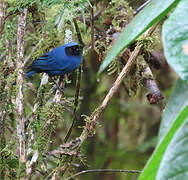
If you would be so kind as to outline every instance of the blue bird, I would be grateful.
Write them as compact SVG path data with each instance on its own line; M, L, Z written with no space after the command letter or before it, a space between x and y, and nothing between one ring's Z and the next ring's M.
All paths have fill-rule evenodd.
M25 78L29 78L31 76L36 73L40 73L44 72L48 74L51 77L61 75L59 76L64 76L64 75L73 71L77 68L78 68L82 60L82 52L77 42L72 42L59 47L55 48L49 52L44 54L40 57L32 62L33 63L29 66L29 70L25 76Z

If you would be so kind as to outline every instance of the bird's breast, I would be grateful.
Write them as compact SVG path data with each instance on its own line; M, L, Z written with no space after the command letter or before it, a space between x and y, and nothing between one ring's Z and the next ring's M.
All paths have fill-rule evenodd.
M73 71L77 68L78 68L81 62L81 59L83 58L76 56L77 57L73 56L74 57L70 56L72 57L68 58L67 63L68 64L67 68L67 72L69 72Z

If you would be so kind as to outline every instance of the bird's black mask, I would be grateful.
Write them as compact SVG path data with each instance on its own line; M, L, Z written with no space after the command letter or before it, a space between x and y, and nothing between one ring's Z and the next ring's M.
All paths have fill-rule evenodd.
M77 45L75 46L67 47L66 46L65 51L68 56L75 56L80 55L82 51L81 50L79 46Z

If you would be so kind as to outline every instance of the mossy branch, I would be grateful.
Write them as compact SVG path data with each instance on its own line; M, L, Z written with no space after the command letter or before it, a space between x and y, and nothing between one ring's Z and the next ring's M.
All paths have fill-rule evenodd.
M17 120L17 133L19 141L19 165L19 176L23 176L22 177L25 175L20 174L23 169L23 173L24 172L26 159L26 147L25 128L24 109L24 97L23 92L24 72L24 36L26 23L27 9L28 8L24 8L20 13L19 15L18 22L17 41L17 67L18 71L17 78L17 88L18 86L16 100Z

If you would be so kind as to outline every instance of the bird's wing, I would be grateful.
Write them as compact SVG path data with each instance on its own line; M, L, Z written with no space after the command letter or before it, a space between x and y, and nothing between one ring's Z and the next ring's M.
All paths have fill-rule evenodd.
M44 55L33 61L33 62L30 66L29 68L30 70L34 70L38 72L45 72L50 71L59 70L63 71L66 67L59 67L58 63L49 55L48 54L44 54Z

